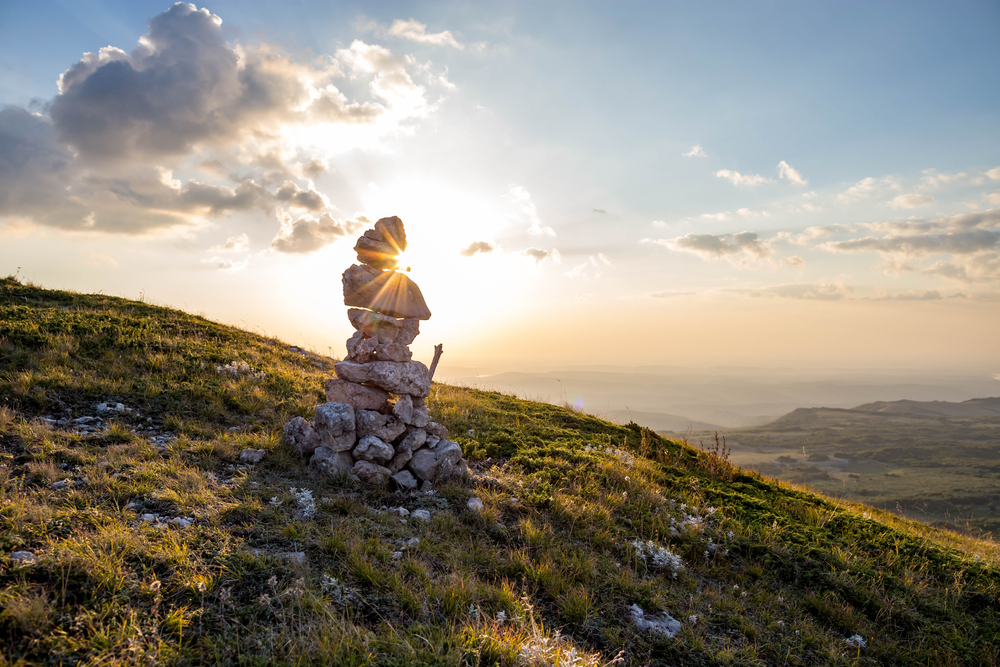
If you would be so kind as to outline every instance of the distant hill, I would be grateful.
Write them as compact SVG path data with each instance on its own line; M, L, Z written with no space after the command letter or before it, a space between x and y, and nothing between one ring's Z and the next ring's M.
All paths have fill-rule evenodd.
M1000 397L973 399L958 403L943 401L921 401L903 400L887 402L881 401L862 405L852 409L857 411L890 414L903 414L919 416L948 417L1000 417Z

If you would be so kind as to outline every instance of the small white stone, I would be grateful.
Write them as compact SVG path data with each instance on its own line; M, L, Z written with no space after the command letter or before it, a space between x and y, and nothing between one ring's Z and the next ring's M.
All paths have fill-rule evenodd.
M16 564L26 565L35 563L37 561L37 557L32 552L26 551L16 551L10 554L11 560Z
M60 490L64 489L68 487L67 481L63 480L59 480L53 483L49 486L53 490Z
M97 405L96 410L97 412L102 413L108 410L108 406L107 403L102 403Z
M249 448L242 450L240 457L241 463L254 464L259 463L264 457L266 453L264 449L256 449Z
M157 515L148 513L141 515L140 520L149 523L154 522L158 519Z
M400 517L404 518L410 515L410 511L403 507L398 507L391 510L390 511L394 514Z
M411 516L414 518L426 522L430 521L431 513L427 510L416 510L411 513Z
M467 503L467 508L472 511L477 512L481 512L484 506L482 501L477 497L472 497Z

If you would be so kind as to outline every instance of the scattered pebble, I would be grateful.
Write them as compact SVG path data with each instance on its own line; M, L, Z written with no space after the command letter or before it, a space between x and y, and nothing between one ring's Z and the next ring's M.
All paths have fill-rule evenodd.
M175 525L180 528L186 528L190 527L192 522L187 519L179 517L170 520L168 523Z
M406 517L410 516L410 511L403 507L398 507L391 510L390 511L394 514L402 518L406 518Z
M468 501L467 506L468 509L475 512L479 512L483 510L484 505L480 498L474 497Z
M307 562L305 552L286 552L275 554L275 557L281 559L289 561L296 564L304 564Z
M16 551L11 553L10 557L13 562L17 564L24 565L33 564L37 561L37 557L32 552L26 551Z
M251 464L255 464L261 461L264 457L266 453L264 449L257 449L247 448L242 451L240 457L241 463Z
M411 516L414 518L426 522L430 521L431 513L427 510L416 510L411 513Z
M650 631L670 637L675 637L677 633L681 631L681 623L665 612L657 616L650 615L648 618L642 609L638 605L634 604L629 609L633 622L638 629Z
M68 487L67 481L63 480L59 480L53 483L49 486L53 490L60 490L64 489Z

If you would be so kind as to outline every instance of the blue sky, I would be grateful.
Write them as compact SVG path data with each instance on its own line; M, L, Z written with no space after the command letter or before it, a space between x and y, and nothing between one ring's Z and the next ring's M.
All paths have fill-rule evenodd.
M1000 129L1000 7L995 3L417 3L221 2L204 6L221 20L222 53L282 56L281 76L306 80L314 98L330 84L347 103L375 109L363 122L291 119L306 98L272 105L256 117L226 106L225 130L198 127L180 150L125 150L126 131L91 136L78 124L88 99L55 82L85 54L112 45L138 71L137 41L170 4L143 2L0 3L0 104L7 105L7 126L0 122L0 151L30 124L41 137L22 152L69 151L56 181L72 195L60 204L0 191L0 268L55 286L135 295L141 289L152 298L333 350L349 331L341 315L314 312L317 283L333 285L328 300L336 307L336 279L327 279L328 266L349 264L357 218L399 214L424 247L414 273L441 301L431 332L453 338L457 357L527 365L556 354L563 363L588 359L598 350L616 349L615 362L676 362L678 348L689 363L765 363L791 353L794 363L997 364L1000 354L986 332L1000 323ZM623 351L611 323L590 327L565 345L567 322L635 318L645 338ZM719 333L719 311L735 318L749 339L733 343ZM56 183L21 166L17 186L40 192ZM194 83L170 79L162 87L164 106ZM324 202L298 208L281 183ZM816 323L784 336L776 323L803 318ZM122 100L130 99L128 77L113 81ZM181 120L182 108L157 119L163 128ZM302 171L311 158L323 163L323 172ZM239 298L248 289L260 296L248 305ZM253 205L236 202L239 184Z

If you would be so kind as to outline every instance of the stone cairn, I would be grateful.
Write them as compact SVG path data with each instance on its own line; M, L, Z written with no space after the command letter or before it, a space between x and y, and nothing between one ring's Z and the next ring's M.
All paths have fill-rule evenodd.
M316 407L312 423L298 416L284 426L284 441L295 453L311 456L309 467L322 475L348 474L368 484L384 486L392 480L402 488L414 489L441 482L465 479L469 473L460 445L447 439L447 428L429 420L426 400L442 346L437 346L431 368L413 359L409 346L419 333L419 322L432 316L417 285L404 274L396 272L398 255L407 248L403 222L397 217L382 218L359 238L355 247L360 264L351 265L343 274L344 299L350 321L356 331L347 342L348 357L335 364L336 378L327 379L324 386L327 402Z

